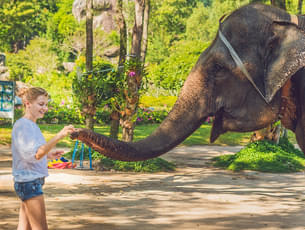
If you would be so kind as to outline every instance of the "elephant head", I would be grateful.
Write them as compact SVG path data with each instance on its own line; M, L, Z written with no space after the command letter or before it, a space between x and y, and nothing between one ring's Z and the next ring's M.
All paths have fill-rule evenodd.
M303 18L290 15L280 9L260 4L249 4L237 10L221 21L218 33L212 43L201 55L187 78L175 104L168 116L150 136L137 142L129 143L111 139L104 136L85 129L81 129L71 135L73 139L77 138L92 147L99 152L111 158L126 161L136 161L149 159L165 153L180 143L195 131L208 116L215 116L211 136L211 141L215 141L219 135L228 131L236 131L241 132L252 131L263 128L279 119L282 111L286 111L282 99L282 88L289 81L291 86L287 89L289 102L296 105L296 110L291 112L296 116L288 116L290 127L297 135L298 142L303 142L303 108L301 98L305 91L305 82L302 77L305 60L305 37L302 29ZM304 86L304 90L300 89Z

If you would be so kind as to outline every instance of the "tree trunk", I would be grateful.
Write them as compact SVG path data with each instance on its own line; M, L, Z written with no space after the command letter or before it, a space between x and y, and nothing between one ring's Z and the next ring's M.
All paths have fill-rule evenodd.
M93 0L86 0L86 68L87 72L93 71L92 70L93 68L92 64L93 56L93 12L92 14L93 8Z
M120 116L119 112L115 111L112 111L111 116L111 121L110 126L111 124L110 131L110 137L114 139L118 139L119 127L119 122Z
M118 0L116 10L118 19L117 22L119 26L120 36L120 49L118 67L117 74L118 76L124 73L124 69L123 67L125 63L126 59L127 49L127 33L126 22L123 13L123 0ZM120 114L117 110L118 108L119 110L119 105L115 105L116 108L113 108L111 115L111 116L110 137L114 139L118 139Z
M122 0L118 0L117 5L118 3L117 10L118 18L118 22L120 34L120 49L118 67L118 74L120 74L124 73L124 69L123 67L125 63L126 59L127 49L127 30L125 18L123 12L123 2Z
M125 92L126 101L126 105L124 111L122 111L122 118L121 122L122 128L122 140L130 143L133 139L133 134L134 126L133 117L135 114L137 109L139 98L139 90L141 85L142 79L142 69L137 67L134 69L129 69L127 76L127 89ZM141 45L143 33L143 22L145 3L147 1L139 0L135 0L135 21L132 34L132 44L130 54L130 60L136 63L141 60Z
M91 73L93 69L93 63L92 65L93 55L93 0L86 0L86 69L87 73ZM93 130L94 126L94 117L96 108L95 107L95 98L94 93L92 87L86 90L88 90L88 101L87 108L85 112L86 128Z
M143 30L143 21L144 15L145 1L141 0L135 0L135 21L132 33L132 44L130 54L131 52L132 57L135 57L140 58L141 52L141 46Z
M260 3L264 3L266 1L262 0L250 0L250 3L258 3L256 2Z
M94 115L90 114L86 114L85 123L87 129L93 130L94 128Z
M286 10L286 1L284 0L271 0L271 3L272 5L282 9Z
M302 14L302 10L303 0L299 0L298 3L298 14Z
M144 66L147 51L148 39L148 28L149 22L150 4L150 0L146 0L145 3L144 15L143 28L143 36L142 41L143 39L142 46L141 57L141 61L143 64Z

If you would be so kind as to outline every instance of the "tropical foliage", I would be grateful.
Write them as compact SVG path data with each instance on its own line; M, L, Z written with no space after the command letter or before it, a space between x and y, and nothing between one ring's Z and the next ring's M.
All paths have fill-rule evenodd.
M6 53L10 74L10 78L37 86L42 86L50 92L53 103L61 107L62 101L67 108L78 104L78 97L86 91L76 84L76 70L69 75L63 63L76 63L84 74L84 63L80 63L85 50L85 23L76 21L72 13L73 0L1 0L0 5L0 51ZM179 92L186 77L202 51L211 43L218 29L218 20L222 15L226 14L243 5L255 1L245 0L238 0L234 1L228 0L156 0L151 2L151 11L149 27L147 56L145 65L147 74L145 87L149 89L142 97L151 96L176 96ZM83 76L87 83L99 88L99 92L102 102L97 111L102 110L105 103L111 106L111 102L122 99L123 90L111 90L114 84L118 87L127 87L123 83L127 76L119 76L108 72L104 74L96 74ZM106 46L118 46L119 42L118 31L107 33L98 27L94 31L94 58L96 62L103 63L104 67L99 66L94 69L109 68L117 70L116 60L108 61L103 54ZM129 33L131 33L134 15L133 10L134 5L133 1L125 1L124 9ZM298 0L286 0L287 11L294 13L299 12ZM140 105L143 104L146 109L153 106L149 104L150 99L140 99ZM72 85L73 81L75 93L73 98ZM262 1L267 4L271 4L269 0ZM128 40L128 50L132 41ZM163 102L168 105L173 103ZM171 108L167 108L162 110L166 111ZM91 77L92 81L86 81Z

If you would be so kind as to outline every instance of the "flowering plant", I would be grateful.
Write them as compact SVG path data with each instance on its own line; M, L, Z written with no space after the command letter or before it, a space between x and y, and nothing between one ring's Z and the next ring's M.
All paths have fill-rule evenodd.
M169 113L165 110L154 110L154 108L138 108L137 113L136 124L146 124L157 123L161 123L165 118L168 114Z
M129 77L134 77L136 75L135 71L130 71L128 74Z

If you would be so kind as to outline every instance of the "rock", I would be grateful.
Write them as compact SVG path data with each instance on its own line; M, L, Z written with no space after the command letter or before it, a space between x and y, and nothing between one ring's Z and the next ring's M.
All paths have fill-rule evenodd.
M116 30L117 26L114 19L115 15L115 10L116 0L93 0L93 6L95 13L95 15L93 19L93 27L96 28L100 27L101 28L106 32L111 32L112 30ZM86 1L80 0L75 0L73 4L72 12L74 16L79 22L84 19L85 19L86 15Z
M65 70L65 71L70 72L72 72L74 68L75 65L77 65L73 62L63 62L63 66Z
M9 72L8 68L4 66L0 66L0 79L1 81L5 81L9 80L9 75L10 77Z
M8 71L8 68L4 66L0 66L0 74L4 73Z
M3 74L0 74L0 80L3 81L8 81L9 79L9 75L10 77L9 72L7 72Z
M110 47L105 50L104 55L109 58L116 57L119 55L120 49L119 47L115 46L114 47Z

